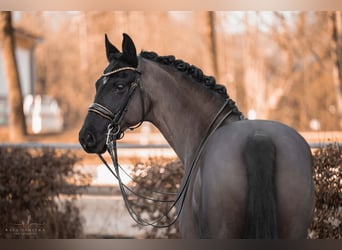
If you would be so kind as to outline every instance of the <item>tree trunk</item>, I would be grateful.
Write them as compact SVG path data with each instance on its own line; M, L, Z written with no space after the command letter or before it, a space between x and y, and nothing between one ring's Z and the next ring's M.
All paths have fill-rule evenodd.
M216 78L218 79L219 75L218 65L217 60L217 50L216 41L215 22L215 12L211 11L208 11L207 15L208 21L208 27L210 28L208 34L209 32L209 49L211 53L211 59L213 66L213 71Z
M209 58L208 65L209 69L208 73L213 75L217 79L219 79L219 75L217 59L216 35L215 32L215 12L213 11L205 11L207 12L202 12L198 15L201 20L203 17L202 24L203 22L202 30L201 28L205 47L205 50L209 52Z
M337 11L332 14L333 31L332 34L332 44L333 49L332 54L334 59L333 70L333 81L335 89L337 108L337 113L338 115L340 128L342 128L342 50L342 22L341 11Z
M25 118L23 110L23 101L18 71L15 54L15 49L14 32L12 24L11 12L7 11L0 11L0 34L4 65L4 69L6 80L8 92L9 118L9 133L11 141L21 141L26 134L26 129Z

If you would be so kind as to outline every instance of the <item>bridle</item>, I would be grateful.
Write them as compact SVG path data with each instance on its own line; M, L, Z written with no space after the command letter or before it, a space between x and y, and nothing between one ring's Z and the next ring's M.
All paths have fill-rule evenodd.
M192 173L194 172L201 155L209 138L234 111L230 109L227 113L223 114L224 110L231 103L231 99L227 98L224 103L211 121L201 142L198 147L193 160L191 163L189 170L185 175L184 179L184 183L178 193L166 193L152 190L151 193L156 193L177 195L175 199L171 200L159 200L136 192L125 185L122 181L119 169L122 169L118 162L116 140L123 137L123 131L121 131L120 123L124 117L124 115L127 111L127 107L137 87L140 87L140 92L142 107L142 118L138 125L130 129L138 128L144 120L144 92L139 77L141 73L137 68L129 67L123 67L104 74L101 76L110 76L122 71L129 70L137 73L136 79L130 84L127 98L117 113L113 113L110 109L100 104L96 103L91 104L88 110L89 112L93 112L110 121L110 123L107 128L107 134L106 143L107 149L113 163L114 170L111 168L101 154L97 154L108 169L118 181L120 190L126 207L133 220L139 224L145 226L152 226L158 228L163 228L168 227L174 224L180 216L191 179ZM127 190L139 197L155 202L172 202L172 204L164 215L152 222L148 222L140 217L130 204L126 190ZM167 218L172 209L179 203L180 201L179 209L175 218L170 223L164 224L159 224L163 218ZM218 120L222 114L222 119Z
M112 76L113 75L123 71L132 71L136 73L136 77L134 81L129 84L129 88L127 97L119 109L118 112L114 113L108 108L98 103L93 103L89 106L88 111L95 113L100 116L110 121L110 122L107 128L107 133L112 133L118 139L122 138L124 134L121 128L120 124L122 121L126 112L127 112L127 107L137 87L139 87L140 91L140 95L142 111L141 121L134 127L130 127L132 130L138 127L143 123L145 110L144 109L144 92L140 82L140 77L141 72L137 68L131 67L123 67L118 69L102 74L102 77Z

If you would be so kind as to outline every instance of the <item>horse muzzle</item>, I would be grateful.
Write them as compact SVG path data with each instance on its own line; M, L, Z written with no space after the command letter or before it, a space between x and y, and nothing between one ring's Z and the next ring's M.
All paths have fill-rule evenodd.
M83 149L88 153L94 153L101 154L105 152L106 150L106 142L104 137L100 137L102 138L98 139L98 136L94 133L88 129L89 130L82 128L80 132L79 133L79 141Z

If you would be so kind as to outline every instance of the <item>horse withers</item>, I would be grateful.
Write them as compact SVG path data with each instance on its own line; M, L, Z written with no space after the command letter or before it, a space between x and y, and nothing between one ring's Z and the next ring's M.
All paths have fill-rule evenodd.
M191 238L306 238L314 207L314 191L312 173L312 157L310 148L304 139L293 129L279 122L263 120L246 120L235 104L228 95L224 87L216 83L215 78L206 75L197 67L172 56L159 56L154 52L143 51L137 56L134 43L128 35L124 33L121 52L105 37L106 54L109 64L96 83L96 94L79 134L80 143L86 152L100 154L106 151L108 143L108 134L115 130L115 138L120 139L126 129L146 121L153 123L161 132L183 163L185 174L180 191L178 208L179 214L179 226L182 237Z

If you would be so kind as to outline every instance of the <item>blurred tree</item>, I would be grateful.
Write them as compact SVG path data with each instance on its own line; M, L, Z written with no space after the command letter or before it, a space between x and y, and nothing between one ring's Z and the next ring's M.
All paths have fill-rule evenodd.
M270 73L272 65L276 68L280 67L281 55L274 59L274 54L278 48L272 37L275 33L270 29L274 26L271 24L266 29L264 24L262 23L263 17L261 13L255 13L245 12L243 20L244 30L244 35L242 51L243 75L244 84L246 95L246 101L248 110L247 116L250 111L250 116L259 119L270 119L270 114L272 110L276 109L281 98L289 87L292 82L283 77L277 81L274 81L275 76ZM271 56L273 57L271 63L268 58Z
M4 68L8 91L9 115L10 140L14 141L18 141L23 139L26 134L26 127L25 118L23 110L23 101L20 82L15 54L15 45L14 30L12 25L12 21L11 12L7 11L0 11L0 34L1 42L4 64Z
M342 127L342 20L341 11L336 11L331 14L331 20L333 28L332 35L332 46L333 50L332 53L332 57L334 61L333 68L333 81L335 89L336 97L337 109L337 113L339 121L339 125L341 129Z
M204 12L199 12L198 15L197 21L199 22L200 30L202 31L201 38L204 42L204 46L206 51L205 53L207 54L209 58L207 68L208 66L208 74L212 74L217 78L219 78L219 72L218 67L216 36L215 25L215 12L213 11L208 11Z
M251 13L244 13L244 32L242 42L242 57L244 81L246 95L247 109L253 109L261 114L263 118L281 121L303 131L313 129L309 123L316 120L321 124L315 129L326 130L335 130L338 126L336 115L336 100L332 77L333 54L331 46L332 29L329 25L329 16L327 12L273 12Z
M286 114L287 118L283 120L301 130L334 130L338 129L338 123L336 113L337 109L337 105L332 76L334 61L334 56L336 52L332 47L332 28L330 14L327 12L301 12L292 14L290 17L285 17L283 13L277 13L277 17L281 20L282 25L279 31L276 40L281 49L278 54L286 52L288 64L284 64L284 68L283 76L291 83L279 104L283 110L283 114L275 112L272 114L279 118ZM314 127L310 125L314 121L319 121L319 126Z
M219 75L218 66L217 60L218 62L217 55L216 35L216 31L215 29L216 25L215 18L215 12L213 11L207 11L205 14L205 19L206 25L205 30L204 39L207 39L207 46L210 53L210 59L212 63L212 69L214 74L218 79Z
M43 84L42 93L56 96L63 109L66 128L78 129L87 111L87 106L94 96L94 83L107 63L104 50L104 33L107 33L114 44L121 48L122 33L126 32L133 38L138 50L152 50L162 55L173 55L199 67L208 75L214 75L220 84L227 84L230 96L237 101L239 108L247 114L248 109L258 107L266 118L281 121L301 130L310 130L310 120L320 120L322 130L334 130L338 129L336 96L332 76L335 50L332 46L332 20L328 12L205 12L116 11L112 12L91 11L87 12L42 12L39 17L36 12L25 12L28 17L21 21L28 27L41 27L45 41L37 47L37 77ZM74 104L76 97L78 106ZM228 18L234 22L227 22Z

